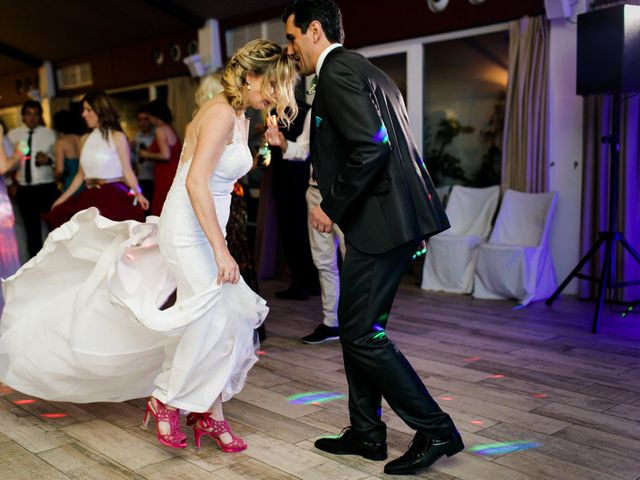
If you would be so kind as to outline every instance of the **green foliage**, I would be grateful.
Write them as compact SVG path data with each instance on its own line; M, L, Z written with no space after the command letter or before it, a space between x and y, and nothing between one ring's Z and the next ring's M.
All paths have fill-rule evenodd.
M503 94L498 97L497 102L494 106L493 112L487 123L487 128L480 131L480 135L482 143L486 149L482 157L481 167L475 175L474 182L474 186L480 188L500 184L501 180L502 145L505 111L505 96Z
M436 185L440 185L444 183L446 179L452 179L458 181L456 183L469 184L470 181L462 168L460 159L456 157L446 150L453 142L455 138L462 134L471 134L475 129L471 126L461 125L457 119L453 118L442 118L438 124L438 128L433 139L428 119L425 123L425 142L428 146L426 150L425 158L428 170Z

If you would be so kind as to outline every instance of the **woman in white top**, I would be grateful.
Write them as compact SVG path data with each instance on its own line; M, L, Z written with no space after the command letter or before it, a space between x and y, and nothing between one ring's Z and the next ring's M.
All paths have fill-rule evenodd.
M86 95L83 100L83 118L92 132L82 137L79 169L66 191L55 201L50 212L43 217L52 228L56 228L66 222L76 213L90 207L96 207L102 215L112 220L133 220L144 221L144 210L148 209L150 203L142 194L131 166L129 143L121 128L118 114L105 92L94 92ZM72 197L84 183L85 187L78 196Z
M248 146L246 108L275 110L286 124L296 111L293 89L297 76L294 62L279 45L265 40L254 40L236 52L226 67L222 82L225 90L203 105L187 128L181 158L160 218L151 215L144 224L135 221L115 222L98 215L96 209L85 210L50 234L41 253L4 284L7 302L0 324L0 381L20 391L46 399L78 402L119 401L150 395L144 421L155 418L157 439L163 444L177 449L186 447L186 436L180 430L179 409L191 412L186 423L193 427L197 447L202 436L210 436L225 453L243 451L247 444L232 434L222 412L222 403L241 391L249 370L256 360L254 330L263 322L268 310L263 300L253 292L241 278L236 260L230 254L225 238L234 183L252 167L252 156ZM178 294L174 305L167 307L167 300L175 289Z

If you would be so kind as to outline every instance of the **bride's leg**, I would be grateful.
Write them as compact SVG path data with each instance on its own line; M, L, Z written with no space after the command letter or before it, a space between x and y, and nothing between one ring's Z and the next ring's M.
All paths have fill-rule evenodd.
M152 396L147 403L145 415L143 424L143 428L147 429L147 423L152 415L156 424L156 434L159 442L167 446L174 448L184 448L186 445L186 435L180 430L180 424L179 411L175 408L164 404L159 400Z
M171 426L169 421L158 420L157 425L158 430L161 435L167 435L171 433ZM150 397L150 401L152 405L155 412L159 411L158 410L158 401L154 396ZM172 411L176 409L168 405L165 405L166 409Z
M211 415L214 420L219 421L225 421L222 409L222 402L219 396L212 406L211 410ZM229 444L234 440L230 432L225 432L220 435L219 438L224 444Z
M221 398L217 398L209 411L201 413L191 413L187 418L187 424L193 426L195 436L196 448L200 449L200 440L203 435L211 437L223 451L230 453L244 451L247 447L246 443L241 439L232 433L223 415Z

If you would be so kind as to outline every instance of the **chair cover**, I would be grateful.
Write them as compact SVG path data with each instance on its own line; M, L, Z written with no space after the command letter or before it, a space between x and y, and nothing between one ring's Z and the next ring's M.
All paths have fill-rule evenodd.
M523 305L546 298L554 292L557 287L552 257L548 244L551 222L558 196L557 192L530 194L506 190L494 228L488 243L479 247L475 276L473 296L477 298L515 298Z
M500 191L499 186L478 189L459 186L454 186L451 192L447 206L446 211L452 226L448 231L430 238L423 268L422 289L460 293L472 293L473 283L476 255L476 247L488 237L491 227L491 223L497 207Z

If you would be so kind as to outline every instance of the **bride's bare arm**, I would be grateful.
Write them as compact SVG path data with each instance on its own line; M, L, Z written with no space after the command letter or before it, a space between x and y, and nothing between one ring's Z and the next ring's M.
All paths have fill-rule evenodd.
M218 222L215 205L209 187L209 181L220 160L233 131L236 115L234 110L228 104L220 103L212 103L199 113L200 117L197 122L192 122L191 128L195 128L196 144L192 161L186 181L186 188L197 219L212 247L218 269L218 283L227 282L236 283L239 279L239 269L237 264L230 254L227 247L223 232Z

